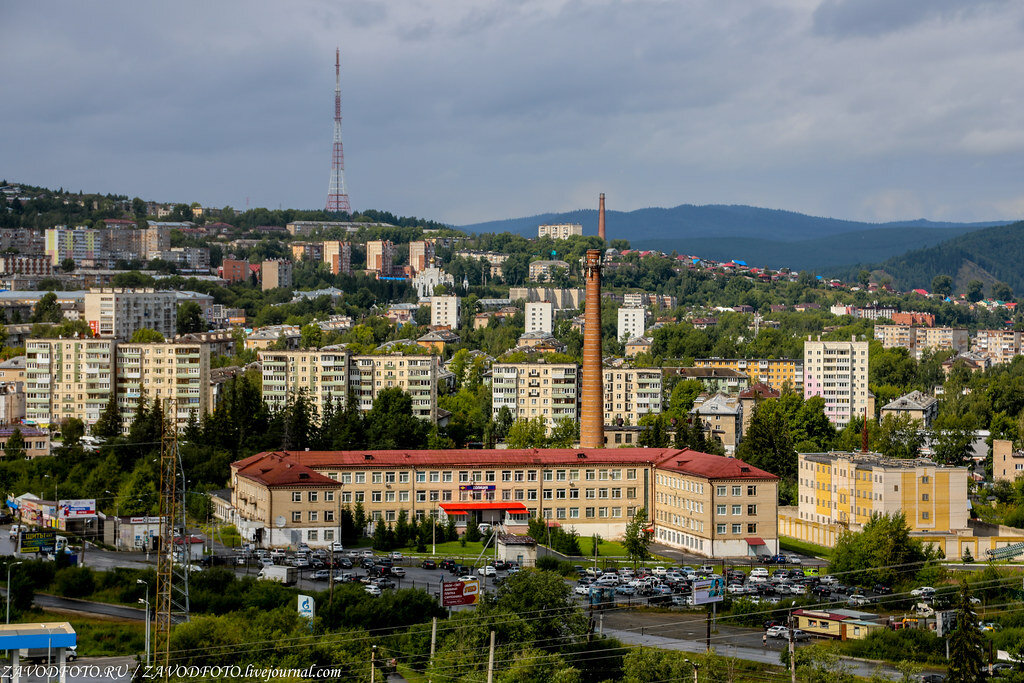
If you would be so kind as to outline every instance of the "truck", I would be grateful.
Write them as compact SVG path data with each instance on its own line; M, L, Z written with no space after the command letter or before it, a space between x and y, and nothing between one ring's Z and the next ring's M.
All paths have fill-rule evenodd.
M272 565L263 567L257 575L257 580L275 581L288 586L295 584L298 576L298 569L290 566Z
M57 657L58 652L57 648L35 647L37 648L21 648L19 651L19 659L26 661L45 661L48 663L58 664ZM71 646L65 649L65 661L70 662L77 659L77 646Z

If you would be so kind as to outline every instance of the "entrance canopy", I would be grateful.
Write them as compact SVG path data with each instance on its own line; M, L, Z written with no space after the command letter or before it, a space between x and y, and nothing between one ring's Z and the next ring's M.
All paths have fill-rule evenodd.
M475 501L471 502L447 503L440 503L441 508L447 514L452 515L467 514L468 511L481 511L485 510L504 511L508 513L515 514L519 513L524 514L528 512L527 508L522 503L516 502L488 501Z

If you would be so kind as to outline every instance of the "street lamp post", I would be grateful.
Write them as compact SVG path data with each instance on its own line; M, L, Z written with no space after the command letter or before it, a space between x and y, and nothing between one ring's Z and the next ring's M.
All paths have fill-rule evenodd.
M688 659L683 660L690 664L693 668L693 677L694 683L698 683L698 675L699 663L692 661Z
M144 603L146 608L145 627L145 639L146 661L148 667L150 664L150 613L149 590L148 582L141 579L137 579L137 584L141 584L146 586L146 597L143 599L139 599L139 603Z
M10 616L11 576L11 567L23 564L23 562L19 561L13 563L9 563L7 569L6 599L6 624L10 624Z

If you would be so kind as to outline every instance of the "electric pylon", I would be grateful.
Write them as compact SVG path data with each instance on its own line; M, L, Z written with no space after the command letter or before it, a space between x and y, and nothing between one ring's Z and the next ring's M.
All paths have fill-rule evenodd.
M157 559L156 613L154 643L154 663L164 667L166 680L166 667L172 663L170 659L170 632L173 624L188 620L189 607L188 584L188 568L191 545L187 533L184 502L185 482L178 449L176 421L176 401L164 400L161 425L160 476L160 532ZM180 524L181 539L180 550L175 542Z
M350 204L344 177L344 155L342 141L341 122L340 57L340 49L336 49L336 78L335 101L334 132L332 158L332 166L329 189L326 205L327 212L350 212Z

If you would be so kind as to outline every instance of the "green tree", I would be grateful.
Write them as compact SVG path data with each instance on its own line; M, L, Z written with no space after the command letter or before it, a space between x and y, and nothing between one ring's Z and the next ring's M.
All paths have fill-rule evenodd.
M477 542L481 540L482 536L479 527L479 525L475 517L471 515L468 519L464 536L467 542Z
M792 441L789 422L778 399L766 399L756 405L745 436L737 448L736 457L752 465L784 478L796 477L797 456Z
M362 537L365 533L367 523L367 519L363 504L361 501L355 503L353 514L353 522L355 529L355 534L357 539Z
M163 334L153 329L147 328L140 328L133 333L130 340L131 343L161 343L165 341Z
M654 535L649 531L646 508L640 507L625 528L622 544L628 556L635 564L650 558L649 546Z
M37 303L33 310L30 322L35 323L59 323L63 321L64 317L60 305L57 300L57 295L52 292L47 292Z
M367 448L383 449L422 448L426 443L430 428L429 423L414 416L412 410L412 397L398 387L384 389L379 392L365 418Z
M579 442L579 422L567 417L557 420L550 436L547 440L547 446L551 448L568 448Z
M903 512L890 515L874 514L860 531L844 531L836 542L829 567L830 573L847 575L850 581L864 585L879 583L891 586L904 577L914 575L930 561L937 559L937 551L931 546L926 547L918 540L910 537L910 530Z
M300 328L300 343L303 349L312 349L319 348L322 344L323 331L316 323L310 323Z
M519 449L534 448L544 448L547 442L547 431L545 419L540 415L532 419L516 419L509 428L506 438L506 442L509 448Z
M978 626L978 619L971 603L971 592L965 577L961 582L960 590L955 605L955 619L949 638L949 664L946 680L950 683L977 683L981 678L984 662L985 639Z
M120 410L118 405L115 391L112 389L109 396L107 404L96 423L92 426L92 434L98 437L108 439L121 435L122 425Z
M72 273L75 269L75 263L74 259L70 258L66 258L61 261L60 266L61 270L66 273Z
M978 280L972 280L967 283L966 293L965 295L968 301L975 302L981 300L984 296L984 283Z
M947 297L952 293L953 287L953 280L951 276L942 274L943 275L937 275L932 279L931 288L933 294L943 297Z
M85 426L82 420L77 418L65 418L61 423L60 431L64 447L73 447L78 445L81 439L85 434Z
M26 458L25 443L20 427L16 426L7 441L4 447L4 457L10 460Z
M925 438L920 421L915 419L909 414L894 415L889 413L881 420L877 447L881 453L889 457L909 459L917 457L924 444Z
M178 306L177 315L176 330L178 335L197 333L207 330L208 326L205 321L203 316L201 307L195 301L187 301Z

